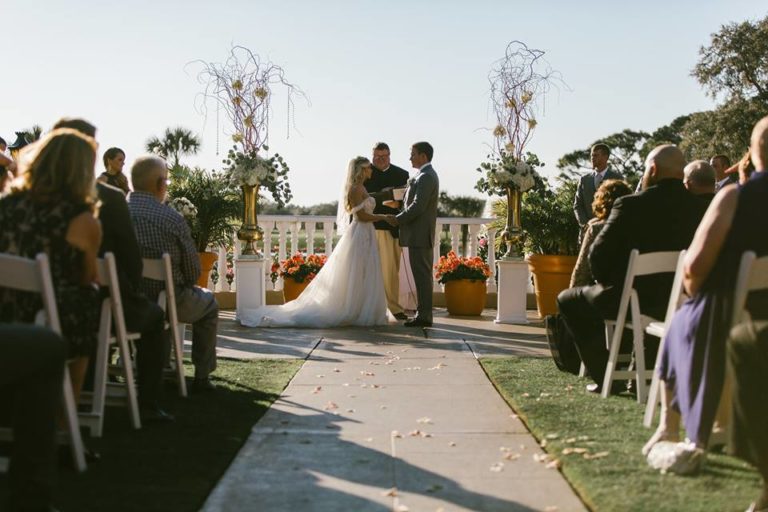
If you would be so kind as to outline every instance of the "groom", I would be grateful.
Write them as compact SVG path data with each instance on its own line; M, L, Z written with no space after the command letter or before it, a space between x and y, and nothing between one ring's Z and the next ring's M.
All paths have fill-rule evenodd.
M433 257L439 189L439 179L431 164L433 149L428 142L417 142L412 146L410 160L413 168L419 169L417 175L409 180L402 211L395 216L388 217L389 222L400 227L400 246L408 247L409 259L416 287L418 304L416 316L403 325L411 327L432 327L432 293L433 282L432 275Z

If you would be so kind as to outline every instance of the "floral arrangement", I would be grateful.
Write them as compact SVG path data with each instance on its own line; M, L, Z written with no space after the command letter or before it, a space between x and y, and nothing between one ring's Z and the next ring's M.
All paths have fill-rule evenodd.
M488 161L482 163L477 170L483 174L474 187L479 191L493 195L506 195L508 187L523 192L527 191L534 187L538 175L535 168L543 165L535 154L528 152L522 160L503 149L497 154L488 156Z
M304 96L303 92L286 80L284 70L278 65L263 60L256 54L243 46L234 46L227 60L223 63L211 63L199 61L203 67L198 76L198 81L205 86L202 96L204 100L212 99L231 121L234 131L231 136L235 145L230 149L224 162L232 180L239 185L258 186L268 190L280 207L289 202L292 196L287 177L289 169L283 158L277 154L265 159L259 152L269 150L266 145L274 86L284 86L288 93L288 114L290 120L294 94ZM201 110L205 111L206 101L202 101Z
M489 266L479 257L460 257L456 255L454 251L449 251L446 256L441 256L438 262L434 267L436 271L435 276L443 284L449 281L462 279L477 280L485 280L491 276L491 271Z
M197 215L198 211L194 204L186 197L175 197L170 199L167 203L171 208L178 212L190 223Z
M235 145L229 150L228 157L224 162L228 168L230 178L234 184L240 186L244 185L251 186L262 186L271 192L273 198L280 208L293 198L287 178L290 169L282 156L276 153L267 159L259 155L258 150L247 151ZM268 146L261 146L264 151L268 150Z
M305 257L302 253L297 253L279 263L275 260L272 265L270 276L273 283L280 277L284 279L290 278L298 283L311 282L327 261L327 256L322 254L311 254Z

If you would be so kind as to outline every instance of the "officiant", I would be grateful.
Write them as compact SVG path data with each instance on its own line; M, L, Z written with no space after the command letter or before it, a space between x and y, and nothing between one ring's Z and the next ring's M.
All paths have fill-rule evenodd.
M399 211L403 195L409 176L407 171L390 163L390 148L385 142L378 142L373 146L372 173L370 179L365 181L364 185L369 194L376 199L375 214L396 215ZM408 318L399 302L399 278L401 255L401 249L398 242L399 228L384 221L374 222L388 309L397 320L407 320Z

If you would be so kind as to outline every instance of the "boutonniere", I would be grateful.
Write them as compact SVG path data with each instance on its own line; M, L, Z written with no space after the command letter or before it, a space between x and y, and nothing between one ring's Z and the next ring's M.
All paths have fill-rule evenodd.
M409 179L407 183L409 187L415 184L417 178L413 177Z

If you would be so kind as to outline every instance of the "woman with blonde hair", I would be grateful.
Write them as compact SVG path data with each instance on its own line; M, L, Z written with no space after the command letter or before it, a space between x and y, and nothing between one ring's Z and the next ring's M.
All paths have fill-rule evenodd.
M373 222L385 220L385 216L372 213L375 205L375 199L368 195L363 183L371 174L371 163L367 158L359 156L349 162L347 176L339 203L337 219L338 229L343 234L324 266L297 299L280 306L266 306L258 309L245 311L240 318L240 323L247 326L274 327L325 327L354 325L361 326L382 325L387 323L387 307L382 274L380 268L380 259Z
M95 216L96 210L94 183L94 168L97 146L93 139L72 129L62 128L53 131L23 150L19 176L8 195L0 199L0 252L31 258L42 252L48 255L63 335L68 345L68 356L75 397L79 396L90 355L95 345L99 319L99 298L97 285L97 254L101 239L101 227ZM0 321L30 323L42 305L40 296L4 289L0 283Z

